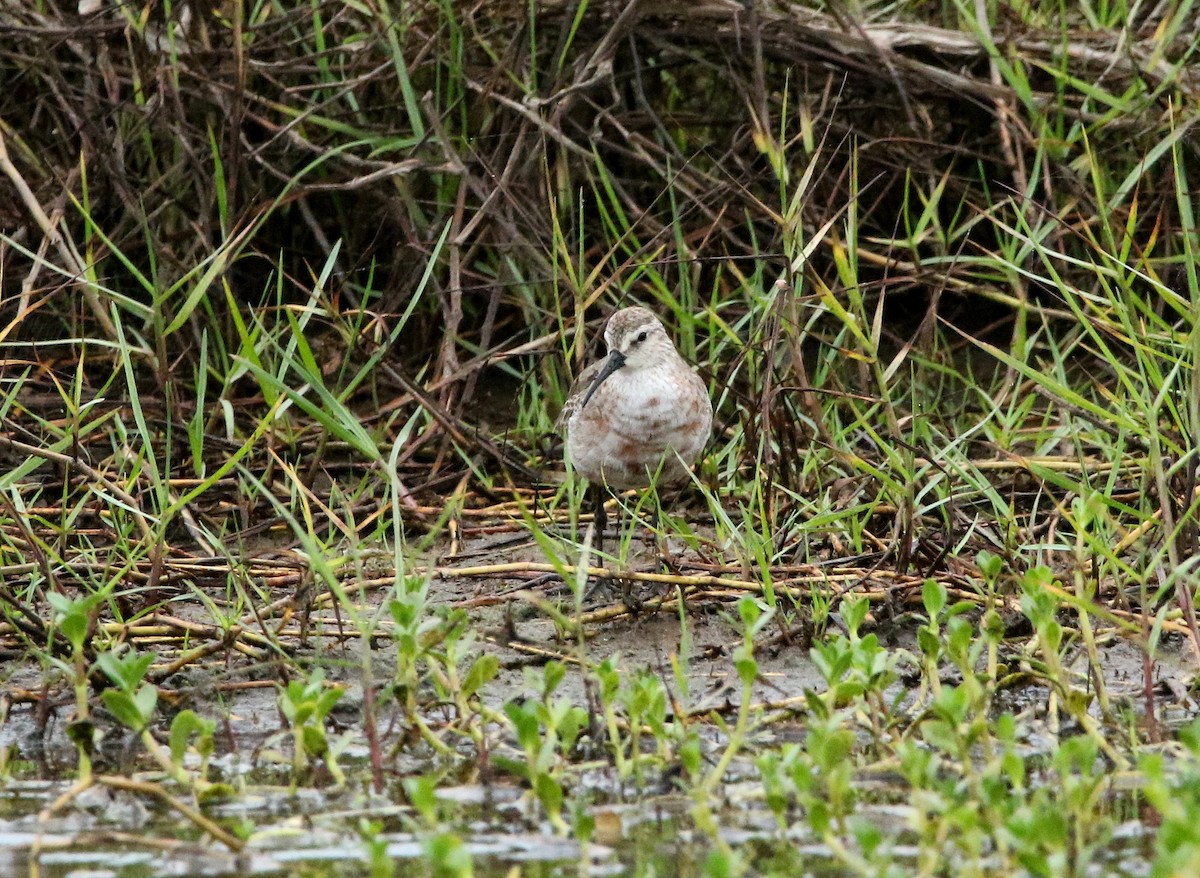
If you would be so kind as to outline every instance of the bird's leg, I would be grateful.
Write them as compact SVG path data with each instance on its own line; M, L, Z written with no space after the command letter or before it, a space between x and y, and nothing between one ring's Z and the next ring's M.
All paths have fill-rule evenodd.
M597 485L592 487L594 506L594 526L595 538L594 543L597 558L603 555L604 536L608 523L608 515L605 503L607 492L605 488ZM620 593L627 608L635 615L640 611L641 601L633 594L631 579L616 577ZM615 582L607 577L598 577L590 586L584 599L590 599L595 590L602 587L607 591L613 591ZM622 517L621 511L622 507L618 500L615 516L618 540L620 540ZM603 565L603 559L597 563Z
M665 509L662 509L662 494L659 494L653 510L654 522L654 541L658 543L659 557L668 572L677 573L679 568L671 552L671 536L665 533L664 519L670 520Z
M607 512L605 508L605 490L600 484L593 484L589 486L593 509L593 516L594 550L593 557L597 559L596 566L603 566L602 556L603 552L604 534L607 527ZM591 579L584 595L584 600L590 600L595 591L603 586L607 591L611 586L611 581L604 577Z
M615 528L621 560L623 568L628 560L628 554L633 550L632 543L638 520L637 509L633 510L628 533L625 532L624 516L625 504L618 495L615 515L616 521ZM640 612L642 605L640 598L634 591L635 580L625 577L618 576L616 578L623 601L632 615L636 617Z
M651 512L652 524L658 557L669 573L678 573L678 565L677 560L671 552L667 527L671 522L669 512L664 503L663 494L659 493L655 496L657 501Z
M594 508L595 540L596 551L597 555L602 555L603 551L605 531L607 527L607 512L605 506L605 491L600 485L596 484L591 486Z

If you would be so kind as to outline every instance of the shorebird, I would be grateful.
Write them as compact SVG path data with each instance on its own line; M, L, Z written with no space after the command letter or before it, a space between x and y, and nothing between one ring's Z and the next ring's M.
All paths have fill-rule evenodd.
M596 518L597 547L602 550L606 518L601 487L619 490L653 485L667 486L684 481L711 434L712 406L705 383L679 354L658 317L643 307L627 307L610 316L604 334L608 356L591 364L576 378L555 426L565 433L565 451L574 469L596 487Z

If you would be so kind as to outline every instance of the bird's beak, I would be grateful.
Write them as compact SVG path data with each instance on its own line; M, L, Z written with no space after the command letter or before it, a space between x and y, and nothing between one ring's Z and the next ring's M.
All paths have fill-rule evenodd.
M616 371L624 366L626 361L625 357L620 351L614 350L609 353L601 369L592 382L583 398L580 409L585 407L593 394L600 386L604 380Z

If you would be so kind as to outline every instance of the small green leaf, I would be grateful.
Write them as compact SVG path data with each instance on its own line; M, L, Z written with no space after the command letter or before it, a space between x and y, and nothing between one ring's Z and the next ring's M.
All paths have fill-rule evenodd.
M472 664L461 685L463 697L469 698L473 696L496 677L499 669L499 660L494 654L488 653L478 657Z
M319 757L324 755L328 750L328 741L324 729L316 725L304 725L301 730L301 738L305 752L310 755Z
M931 578L924 581L923 588L923 602L931 624L938 620L947 602L947 589L943 584Z
M923 655L930 659L936 659L941 651L941 641L935 632L926 627L921 627L917 631L918 646Z
M469 850L460 837L452 833L441 833L426 841L426 852L434 878L470 878L473 874L473 861Z
M564 678L566 673L566 667L564 663L556 660L551 660L546 663L543 673L543 697L548 698L558 687Z
M546 773L540 773L535 777L533 786L538 799L548 814L557 815L561 811L563 800L563 793L561 785L550 775Z
M841 601L839 609L843 620L852 637L856 637L859 628L865 619L869 608L869 602L864 598L846 598Z
M141 732L146 725L133 696L127 692L119 690L107 690L101 694L105 705L118 721L135 732Z

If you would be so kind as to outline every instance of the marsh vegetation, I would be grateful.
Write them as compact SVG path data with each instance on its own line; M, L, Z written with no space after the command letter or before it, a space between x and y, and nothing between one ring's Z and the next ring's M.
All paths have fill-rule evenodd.
M512 2L0 0L0 864L28 874L64 874L83 863L116 874L433 874L1184 876L1200 872L1200 730L1195 703L1200 310L1197 239L1200 8L1190 1L1138 2ZM625 493L610 500L611 539L599 554L581 483L565 472L553 421L575 374L598 353L604 316L632 303L653 309L711 391L715 433L683 491Z

